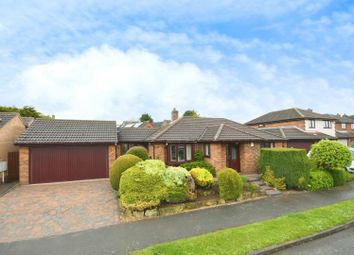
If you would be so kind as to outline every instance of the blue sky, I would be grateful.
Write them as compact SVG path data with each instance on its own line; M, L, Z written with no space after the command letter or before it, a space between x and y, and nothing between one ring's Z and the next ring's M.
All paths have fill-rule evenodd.
M334 0L311 1L303 0L284 1L280 0L200 1L71 1L11 1L2 0L0 4L0 105L33 105L46 114L54 114L59 118L114 119L118 121L137 118L141 113L148 112L157 120L169 118L171 109L175 107L181 111L193 108L205 116L221 116L244 122L268 111L290 107L311 108L318 112L345 113L354 114L353 106L354 90L354 1Z

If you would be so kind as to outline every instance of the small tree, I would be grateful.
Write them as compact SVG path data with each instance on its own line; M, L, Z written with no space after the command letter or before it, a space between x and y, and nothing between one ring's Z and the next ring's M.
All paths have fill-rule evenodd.
M352 154L346 146L335 141L326 140L322 140L314 145L312 145L310 157L315 163L318 168L327 169L331 169L340 168L342 169L351 164L352 160Z
M182 115L186 117L188 116L191 117L199 117L199 114L194 110L188 110Z
M140 120L142 122L147 122L145 121L153 122L153 120L150 114L146 113L145 113L141 115Z

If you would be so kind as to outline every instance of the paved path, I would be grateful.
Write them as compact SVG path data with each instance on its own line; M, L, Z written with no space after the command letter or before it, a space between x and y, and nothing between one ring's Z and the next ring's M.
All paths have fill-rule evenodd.
M61 234L116 224L118 223L118 215L117 202L108 180L96 180L92 181L63 183L58 184L34 185L18 186L0 198L0 242L9 242L19 240L28 239Z
M335 254L346 255L350 255L354 254L354 227L349 229L324 238L319 239L302 245L291 248L275 254L273 255L300 255L298 254L305 255L331 255Z
M56 254L60 255L65 254L83 254L87 255L92 254L116 254L123 255L132 249L142 248L155 243L173 240L209 232L230 227L242 225L258 221L275 217L285 213L296 211L300 211L333 203L343 200L354 198L354 182L334 190L325 192L311 193L304 192L277 196L267 199L240 205L227 206L198 211L155 219L106 227L42 239L23 241L5 244L0 244L0 254L24 254L28 255L49 254Z
M11 181L13 182L0 183L0 197L4 195L10 191L12 189L18 184L16 181Z

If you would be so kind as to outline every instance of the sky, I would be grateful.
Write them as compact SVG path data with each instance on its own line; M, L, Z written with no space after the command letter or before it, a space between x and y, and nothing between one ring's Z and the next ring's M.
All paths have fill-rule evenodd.
M182 113L192 108L203 116L226 117L239 122L245 122L269 111L293 107L310 108L317 112L354 114L354 1L336 0L274 0L162 1L157 0L141 1L109 0L59 1L1 0L0 5L0 105L16 106L33 105L41 112L61 118L117 120L118 121L138 119L142 113L149 113L156 121L170 118L173 106Z

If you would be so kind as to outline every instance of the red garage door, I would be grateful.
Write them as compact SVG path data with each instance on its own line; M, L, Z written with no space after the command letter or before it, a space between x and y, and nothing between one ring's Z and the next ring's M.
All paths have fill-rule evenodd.
M288 147L291 148L297 148L306 149L304 150L308 151L312 148L311 147L314 142L315 141L288 141Z
M52 146L30 147L30 183L37 183L56 182L78 180L98 178L104 178L108 176L108 150L107 146L88 145L90 146Z

